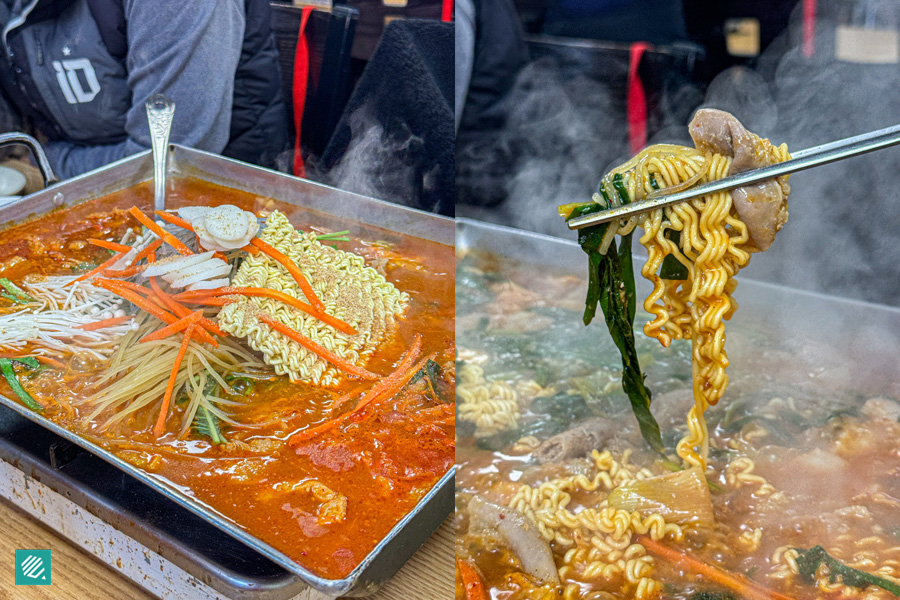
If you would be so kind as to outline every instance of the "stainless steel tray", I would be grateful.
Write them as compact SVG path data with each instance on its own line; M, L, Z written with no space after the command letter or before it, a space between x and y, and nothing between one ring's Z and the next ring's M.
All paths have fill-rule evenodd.
M886 390L900 399L900 380L897 376L896 362L900 359L900 309L881 305L805 291L749 279L738 275L739 282L735 296L740 308L731 321L736 328L755 329L762 326L775 337L760 341L754 351L765 351L787 341L797 345L806 340L814 342L820 354L804 356L802 362L813 370L809 373L798 373L798 378L822 378L832 386L879 394ZM546 273L577 276L583 280L586 292L587 258L576 242L458 217L456 227L456 252L458 258L469 252L488 252L500 258L500 264L524 264ZM729 351L731 373L765 377L765 373L753 373L741 350ZM649 283L640 275L641 256L635 254L635 275L638 297L645 297L650 289ZM582 331L585 337L607 335L601 321ZM760 254L752 260L765 261L767 254ZM458 332L457 342L464 341ZM463 315L457 310L457 318Z
M302 580L246 546L104 460L62 439L47 429L0 405L0 472L7 462L23 474L26 481L34 480L176 566L198 581L207 585L231 600L290 600L308 587ZM22 490L43 511L61 509L38 492L40 488L26 484ZM143 565L136 565L141 571L154 569L146 554L142 558L120 546L121 559L145 560ZM72 528L64 527L65 534L79 544L77 525ZM111 539L96 538L92 541L111 547ZM138 573L131 565L122 565L124 573ZM0 481L0 498L5 484L10 482ZM76 514L72 518L77 521L85 518Z
M328 579L315 575L278 550L256 538L229 520L167 482L143 471L7 397L0 395L0 403L57 435L85 449L138 480L264 556L315 589L333 596L362 596L371 594L385 581L396 573L453 510L453 468L448 471L410 513L398 522L389 533L346 578ZM169 145L169 177L190 177L268 197L316 212L326 227L359 223L452 246L454 242L454 220L344 191L182 146ZM152 179L152 161L149 150L55 185L0 208L0 221L4 227L45 214L59 207L77 205Z

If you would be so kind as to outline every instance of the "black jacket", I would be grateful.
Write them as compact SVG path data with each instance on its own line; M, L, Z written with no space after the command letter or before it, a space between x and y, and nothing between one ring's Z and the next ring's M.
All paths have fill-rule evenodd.
M148 96L162 91L176 100L176 114L171 140L247 161L269 165L287 145L287 120L282 98L276 50L270 28L267 0L195 0L185 3L163 0L147 3L130 0L25 0L23 9L13 11L13 0L0 0L0 23L5 32L0 43L0 84L9 99L52 140L46 147L51 160L63 176L72 176L150 147L143 104Z

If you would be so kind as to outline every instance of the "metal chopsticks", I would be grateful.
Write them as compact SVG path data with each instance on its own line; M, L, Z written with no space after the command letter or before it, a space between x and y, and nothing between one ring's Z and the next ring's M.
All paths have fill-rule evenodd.
M573 219L567 223L569 228L575 230L617 219L626 218L639 213L661 208L693 198L760 182L790 173L833 162L854 156L900 144L900 124L890 127L824 144L793 153L790 160L780 163L744 172L668 195L660 195Z

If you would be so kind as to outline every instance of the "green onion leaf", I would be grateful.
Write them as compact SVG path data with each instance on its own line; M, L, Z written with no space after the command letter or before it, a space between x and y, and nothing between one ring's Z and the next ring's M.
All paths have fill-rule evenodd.
M7 278L0 278L0 285L9 293L0 293L5 298L9 299L17 304L26 304L36 302L34 298Z
M643 437L650 447L659 454L665 455L665 448L662 442L660 428L650 410L652 396L650 391L645 385L645 375L641 370L636 349L633 326L635 312L634 301L635 292L630 250L625 253L627 264L619 261L615 243L612 243L601 264L597 275L601 282L602 293L600 297L600 304L610 333L622 357L622 387L628 396ZM627 288L623 268L631 272L630 288ZM623 246L626 240L622 239Z
M0 373L6 380L12 390L27 407L36 412L43 412L43 406L38 403L22 386L17 377L13 367L13 362L17 362L31 368L37 368L38 364L37 360L32 357L25 357L27 358L15 359L4 358L0 359Z
M670 254L665 257L661 266L659 275L661 279L672 280L686 280L688 276L689 272L686 266L681 263L675 256ZM677 245L680 245L681 235L681 231L666 229L663 236Z
M348 229L343 231L335 232L317 235L317 240L329 239L333 241L344 241L349 242L350 238L345 236L350 233Z
M630 198L627 190L624 184L624 179L621 173L618 173L614 175L612 180L613 186L620 198L622 205L630 203Z
M192 430L198 435L210 438L214 444L220 444L226 441L221 432L218 417L204 405L201 401L194 416L192 424ZM219 385L215 378L207 374L207 378L201 393L203 398L215 395L219 387Z
M816 546L807 550L796 548L800 554L796 560L800 575L809 583L815 583L815 575L819 567L824 564L829 569L829 581L834 584L840 576L844 585L862 589L870 585L879 587L900 598L900 585L867 572L861 571L845 565L829 555L822 546Z
M8 359L18 363L19 363L32 369L36 369L40 367L39 361L35 357L29 356L28 357L24 357L12 359Z
M199 435L208 437L212 440L213 444L221 444L226 441L220 430L218 417L201 404L198 408L192 426L195 433Z
M609 225L605 223L581 229L579 233L579 244L589 257L589 280L583 320L586 326L594 319L598 302L603 312L608 330L621 355L623 368L622 387L628 396L643 437L650 447L659 454L665 456L665 447L662 441L659 425L650 411L651 393L644 383L645 376L640 367L634 335L633 326L636 310L635 284L631 248L632 234L624 236L619 247L613 242L605 254L599 253L599 247ZM602 204L597 204L573 210L566 221L575 217L596 212L604 208ZM617 174L614 178L617 191L627 204L628 198L621 176Z

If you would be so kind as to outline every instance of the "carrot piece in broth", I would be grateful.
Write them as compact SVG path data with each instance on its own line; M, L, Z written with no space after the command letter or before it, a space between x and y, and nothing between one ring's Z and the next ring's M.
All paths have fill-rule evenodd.
M181 346L176 357L170 377L168 382L159 417L153 430L153 434L157 438L161 437L164 429L169 407L174 390L175 383L181 364L186 353L194 331L196 327L196 323L190 323L184 333Z

